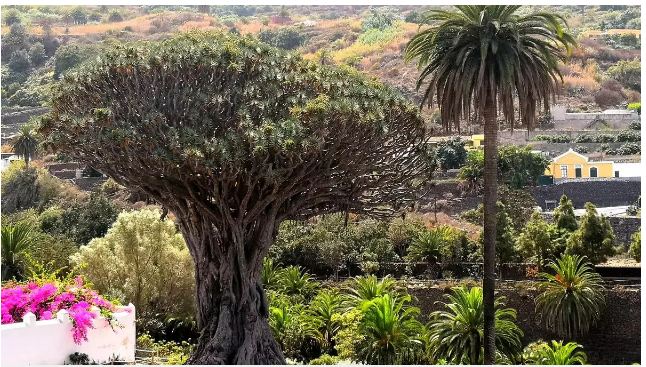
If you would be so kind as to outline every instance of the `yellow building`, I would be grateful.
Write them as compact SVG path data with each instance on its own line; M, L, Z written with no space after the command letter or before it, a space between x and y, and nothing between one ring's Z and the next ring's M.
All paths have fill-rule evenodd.
M484 135L482 134L475 134L477 135L472 135L470 140L468 140L465 146L466 150L475 149L479 149L484 147L483 143L484 139Z
M613 162L609 161L594 161L590 162L589 158L570 149L566 152L554 158L545 172L546 175L553 175L554 179L571 178L592 178L596 177L603 178L615 177L615 173L613 167Z

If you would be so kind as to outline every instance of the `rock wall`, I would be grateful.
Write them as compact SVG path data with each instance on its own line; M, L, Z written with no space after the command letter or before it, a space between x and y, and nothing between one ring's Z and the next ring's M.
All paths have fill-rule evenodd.
M607 305L598 324L592 327L587 336L576 338L577 342L583 345L590 364L628 364L640 362L641 340L641 324L640 287L608 286L606 294ZM560 339L551 331L544 327L535 311L534 299L539 293L533 282L500 282L498 294L507 297L506 305L517 310L517 321L524 333L523 344L541 339L545 340ZM411 285L408 291L416 298L416 306L420 308L423 322L427 322L431 312L443 309L443 305L437 302L446 302L444 295L450 291L450 287L458 284L444 282L420 286L420 284Z
M531 192L538 205L546 210L546 200L552 200L557 202L564 193L568 198L572 200L574 207L577 209L583 208L586 202L590 202L599 207L606 207L630 205L634 203L640 195L641 191L641 181L628 179L613 178L606 180L599 179L587 181L567 181L558 183L553 185L541 186L531 188Z

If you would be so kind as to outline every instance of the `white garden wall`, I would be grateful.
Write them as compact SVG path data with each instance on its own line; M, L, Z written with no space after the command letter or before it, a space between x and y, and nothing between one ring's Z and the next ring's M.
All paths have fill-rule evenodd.
M61 365L69 362L67 357L75 352L87 354L90 360L99 363L114 359L130 362L134 362L136 337L135 322L135 309L132 304L128 306L132 312L119 310L112 315L121 327L112 328L107 320L101 317L94 318L93 329L89 329L87 334L88 340L83 342L79 345L75 344L72 335L72 322L66 311L58 311L56 319L36 321L34 315L30 313L26 314L21 323L5 324L1 326L1 366L45 365L50 364Z

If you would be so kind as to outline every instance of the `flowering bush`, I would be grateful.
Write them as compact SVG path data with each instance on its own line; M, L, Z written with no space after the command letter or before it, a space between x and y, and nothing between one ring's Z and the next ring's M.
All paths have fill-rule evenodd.
M85 286L81 277L77 277L71 284L60 284L56 282L46 282L42 283L31 281L24 284L12 284L2 288L1 295L1 314L2 324L21 322L24 315L29 312L33 313L37 320L48 320L53 318L59 310L67 310L72 321L73 327L73 340L78 344L87 340L87 329L93 328L92 323L93 319L100 315L111 321L109 325L113 326L112 315L116 308L114 304L100 296L94 291Z

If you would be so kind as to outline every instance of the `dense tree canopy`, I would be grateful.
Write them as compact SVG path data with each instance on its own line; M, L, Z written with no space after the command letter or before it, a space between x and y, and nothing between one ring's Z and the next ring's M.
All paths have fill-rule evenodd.
M267 307L258 278L263 260L282 220L338 211L387 215L410 195L409 185L425 171L424 161L417 153L424 143L424 124L415 107L384 86L351 71L318 66L248 38L219 34L190 33L160 42L143 42L119 45L74 72L67 73L55 93L51 115L43 121L41 132L48 137L46 146L61 150L111 176L122 185L140 188L175 214L196 266L197 318L202 334L191 362L204 364L225 363L283 363L283 358L266 321Z

